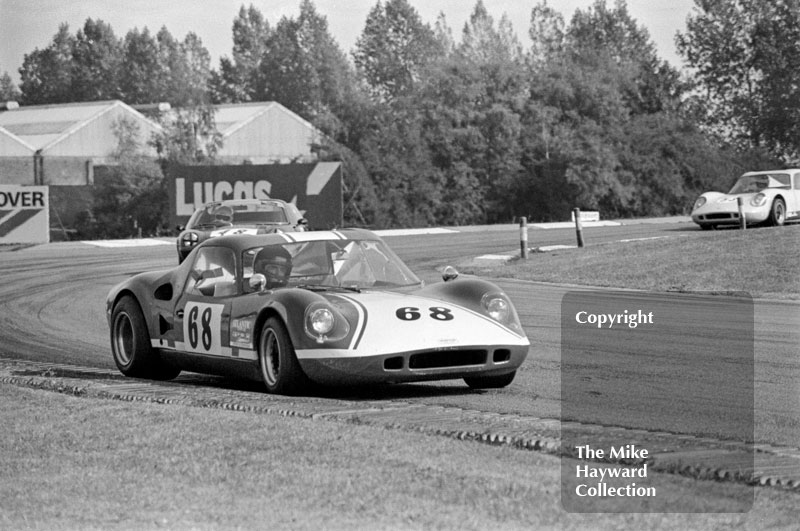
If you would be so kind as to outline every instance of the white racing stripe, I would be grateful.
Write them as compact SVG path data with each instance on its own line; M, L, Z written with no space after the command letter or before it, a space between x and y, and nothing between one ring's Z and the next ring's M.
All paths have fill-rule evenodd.
M280 234L290 242L299 242L323 240L342 240L347 238L344 235L337 231L311 231L307 232L290 232Z
M138 247L147 246L170 245L174 246L176 242L153 239L121 239L117 240L111 240L81 241L81 243L98 247L115 248Z

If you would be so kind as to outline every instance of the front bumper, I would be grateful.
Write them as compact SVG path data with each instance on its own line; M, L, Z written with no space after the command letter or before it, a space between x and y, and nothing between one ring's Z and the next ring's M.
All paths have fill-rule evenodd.
M735 202L732 207L725 205L714 205L710 208L702 208L692 213L692 221L700 225L737 225L741 222L738 207ZM762 207L753 207L748 205L742 207L742 213L747 224L757 224L765 222L769 215L769 209Z
M362 357L302 357L298 351L298 360L305 374L316 383L328 384L398 383L450 379L477 376L497 376L509 373L519 368L527 356L529 347L517 345L461 347L456 349L413 351Z

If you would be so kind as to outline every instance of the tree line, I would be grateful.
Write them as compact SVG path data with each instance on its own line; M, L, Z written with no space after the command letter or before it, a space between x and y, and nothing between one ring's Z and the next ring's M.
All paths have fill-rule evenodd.
M631 16L623 0L610 5L600 0L566 20L543 0L530 9L529 46L522 45L506 15L496 20L478 0L459 35L451 29L442 14L433 24L423 21L408 0L379 0L370 11L350 55L342 51L312 0L301 0L298 15L270 23L255 6L242 6L232 25L232 52L212 68L208 52L193 32L178 40L164 27L154 34L135 28L119 39L107 23L89 18L75 35L63 24L48 47L25 54L17 89L6 74L0 78L0 96L31 104L117 99L133 104L167 101L190 117L204 116L211 147L214 143L213 113L209 115L209 104L276 100L326 133L326 144L316 147L322 159L343 161L346 224L376 227L458 225L508 222L522 215L536 221L566 220L572 207L600 211L604 218L686 214L697 194L712 189L725 190L741 172L800 163L800 6L796 0L696 0L685 29L675 37L686 68L679 70L660 58L646 29ZM213 162L213 150L186 149L186 127L177 127L157 141L163 159Z

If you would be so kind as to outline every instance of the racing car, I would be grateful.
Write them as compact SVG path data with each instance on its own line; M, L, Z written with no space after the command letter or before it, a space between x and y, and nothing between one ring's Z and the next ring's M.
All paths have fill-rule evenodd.
M727 194L716 192L706 192L695 201L691 215L692 220L705 230L724 225L740 225L739 201L743 204L741 210L746 225L765 224L781 227L787 220L800 218L800 169L778 170L749 172L742 175Z
M292 395L306 392L313 384L340 385L371 383L395 383L462 378L470 388L503 388L511 383L528 353L529 343L511 299L496 285L483 279L462 277L450 266L442 274L443 281L425 285L376 234L360 228L331 231L219 236L200 243L187 260L174 269L137 274L111 289L106 304L112 354L117 367L126 376L163 380L173 379L183 370L220 375L241 376L262 381L267 392Z
M295 232L308 230L308 223L294 204L277 199L240 199L238 200L227 200L207 203L194 211L186 226L177 226L179 233L176 241L179 263L185 259L194 247L206 239L227 234L254 234L276 232Z

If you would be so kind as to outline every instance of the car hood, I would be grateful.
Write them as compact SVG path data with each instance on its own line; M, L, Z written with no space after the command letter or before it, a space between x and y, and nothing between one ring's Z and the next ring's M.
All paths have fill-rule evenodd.
M280 223L282 224L239 225L204 231L208 233L209 237L215 237L233 234L246 234L250 235L274 233L276 229L281 230L291 230L292 226L287 223Z
M351 320L351 331L348 348L355 355L376 355L390 352L456 348L464 346L497 345L530 345L527 338L512 331L508 328L487 316L452 302L423 296L384 292L367 291L353 294L328 293L324 296L336 306L349 305L358 317Z

